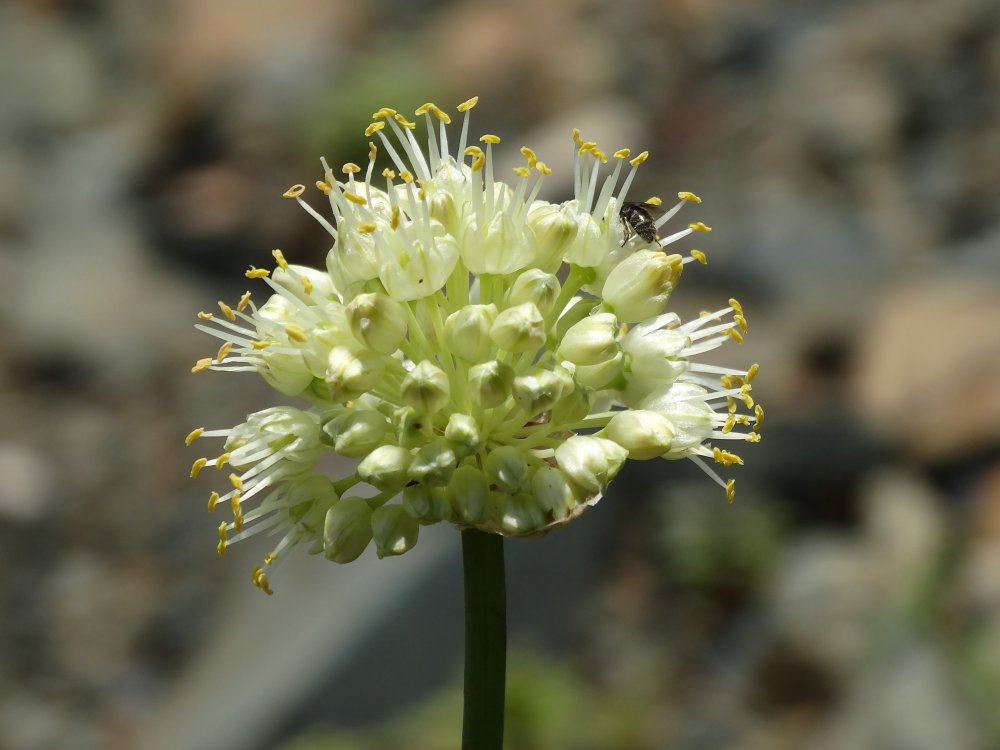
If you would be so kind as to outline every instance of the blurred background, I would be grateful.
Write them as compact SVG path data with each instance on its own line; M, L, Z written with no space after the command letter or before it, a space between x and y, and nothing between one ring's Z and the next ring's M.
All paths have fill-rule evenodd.
M217 559L215 523L204 511L209 482L186 477L194 456L182 443L193 426L226 427L279 398L254 378L188 372L214 345L193 329L194 313L244 292L248 265L270 266L274 246L296 263L323 263L327 235L281 191L320 178L319 155L337 164L366 158L363 129L378 106L409 111L427 99L448 107L479 94L473 128L502 135L501 161L527 142L557 171L546 183L550 200L568 198L573 125L609 152L623 146L653 152L633 192L668 196L689 189L705 200L684 214L716 228L700 240L710 266L689 268L672 306L686 315L739 297L752 326L746 345L720 351L719 363L761 363L755 394L768 411L763 443L746 447L734 506L695 467L658 462L630 463L599 508L547 539L508 543L511 642L507 747L514 749L964 750L1000 748L1000 110L1000 4L995 0L662 1L516 0L509 2L270 0L10 0L0 6L0 749L347 750L456 748L460 726L462 615L459 536L448 528L425 529L413 553L380 562L370 552L347 568L297 554L274 576L275 598L263 597L249 581L263 547L249 543Z

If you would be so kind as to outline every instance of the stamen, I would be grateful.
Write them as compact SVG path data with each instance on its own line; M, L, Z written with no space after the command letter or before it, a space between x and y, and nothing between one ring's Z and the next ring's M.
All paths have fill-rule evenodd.
M304 193L305 189L305 185L299 184L295 184L288 189L281 195L285 198L296 198L300 196Z
M201 436L205 431L205 430L202 426L191 431L186 437L184 441L185 446L190 446L193 442L195 440Z

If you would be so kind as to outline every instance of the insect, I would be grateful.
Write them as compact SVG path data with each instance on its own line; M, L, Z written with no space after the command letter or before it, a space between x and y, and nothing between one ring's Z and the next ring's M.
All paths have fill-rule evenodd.
M633 235L637 235L647 242L652 243L659 239L653 217L661 215L664 211L659 205L646 202L626 202L622 205L619 216L624 228L623 247Z

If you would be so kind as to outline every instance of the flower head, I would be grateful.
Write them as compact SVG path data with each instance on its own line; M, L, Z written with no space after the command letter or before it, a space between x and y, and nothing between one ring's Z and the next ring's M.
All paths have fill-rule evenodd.
M463 117L456 143L450 115L431 103L416 110L425 122L425 144L416 139L416 124L392 109L380 109L372 119L367 168L349 162L337 173L323 160L324 178L315 185L328 202L332 222L303 200L304 185L287 190L334 238L324 271L291 264L275 249L275 270L251 268L246 275L267 285L271 296L258 306L247 292L234 307L220 301L218 313L200 313L199 329L223 341L215 356L199 361L193 370L256 372L280 393L302 399L303 409L279 406L257 411L233 429L192 431L188 443L202 436L226 439L220 456L195 460L192 477L205 466L232 467L225 493L211 492L209 509L223 503L233 516L218 526L220 555L230 543L267 530L280 540L252 575L254 583L270 594L268 571L288 548L300 543L336 562L353 561L374 541L378 556L403 554L417 542L419 526L444 521L506 535L537 535L567 522L595 504L627 459L691 458L733 497L733 480L724 481L707 463L742 464L740 457L715 445L733 440L755 442L763 412L749 395L756 365L744 370L701 364L693 358L743 336L748 325L736 300L686 323L664 309L687 263L706 260L702 251L668 255L666 247L708 226L696 222L660 238L660 229L697 196L683 191L672 209L660 211L656 200L628 204L628 191L647 152L632 157L626 148L608 155L574 131L574 198L559 205L536 199L548 168L528 147L510 185L494 175L494 134L470 140L471 99L457 107ZM332 480L316 468L329 450L357 464L343 476ZM375 163L381 149L393 164L376 174Z

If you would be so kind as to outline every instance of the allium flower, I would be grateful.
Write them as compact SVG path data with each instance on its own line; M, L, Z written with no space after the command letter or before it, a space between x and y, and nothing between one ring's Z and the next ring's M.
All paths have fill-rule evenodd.
M302 542L336 562L354 561L373 540L379 557L402 554L415 545L420 526L443 521L505 535L537 535L572 519L597 502L626 459L687 458L699 464L733 499L734 481L721 479L707 463L742 464L739 457L714 445L729 440L756 442L763 413L749 395L756 364L745 371L703 364L693 359L731 340L741 341L748 325L736 300L687 323L664 309L685 265L706 259L701 251L669 255L664 248L708 226L695 222L659 238L658 231L688 203L701 203L696 195L681 191L678 204L660 214L653 199L639 206L656 228L637 233L621 219L631 185L648 152L615 151L609 175L605 153L574 131L574 198L559 205L536 199L548 167L527 147L511 184L496 180L492 150L500 138L486 134L469 146L469 100L457 107L463 118L456 146L449 115L431 103L416 110L426 120L426 146L417 142L414 123L390 108L377 111L365 134L370 138L367 169L346 163L339 178L323 159L324 179L315 186L328 200L332 222L303 201L304 185L287 190L333 237L325 271L289 264L278 249L273 273L252 267L246 275L267 285L271 296L258 307L247 292L233 308L220 301L218 314L201 313L198 328L222 340L219 351L193 368L257 373L279 392L305 401L303 409L279 405L252 414L236 428L191 432L188 443L200 436L226 440L220 456L195 460L192 477L205 466L232 467L226 492L210 494L209 509L225 504L233 516L218 526L220 555L228 544L267 530L280 539L253 574L254 583L269 594L268 571L288 548ZM348 475L331 480L316 465L328 450L357 462ZM375 174L379 147L395 166Z

